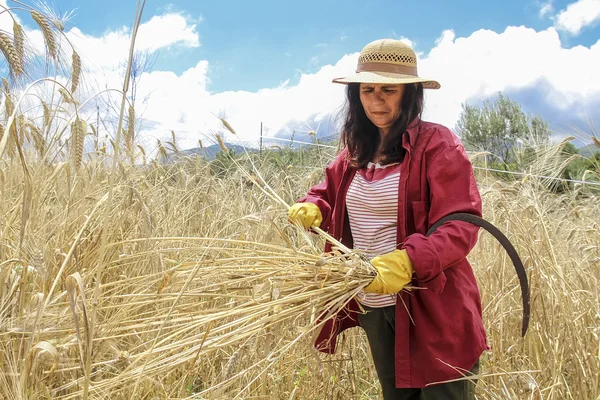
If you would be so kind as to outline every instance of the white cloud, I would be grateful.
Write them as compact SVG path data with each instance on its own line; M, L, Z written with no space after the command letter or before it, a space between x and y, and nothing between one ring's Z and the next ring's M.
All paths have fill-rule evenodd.
M144 114L148 126L153 126L145 133L155 138L166 137L171 129L177 133L183 147L195 146L198 139L214 139L213 134L218 131L224 132L216 116L224 115L237 132L239 138L244 140L257 139L260 131L261 121L271 136L286 126L292 121L324 120L342 104L344 94L342 85L333 85L330 80L355 67L357 55L350 55L342 58L336 65L323 67L316 74L303 74L296 86L285 82L278 87L262 89L256 92L238 91L231 91L212 94L206 91L206 71L210 69L206 61L200 61L196 67L185 72L180 76L165 72L154 72L144 75L141 80L140 92L149 94L149 98ZM299 130L309 131L312 127L299 124Z
M539 14L540 18L544 18L549 15L550 15L554 12L553 1L555 0L550 0L539 3L540 7Z
M93 70L117 69L127 58L129 50L131 32L128 27L123 27L117 30L107 32L101 37L96 37L83 33L79 28L75 27L68 31L66 35L72 45L82 56L87 67ZM136 50L144 52L154 52L160 49L169 48L173 46L194 47L200 46L196 25L192 19L179 13L170 13L154 17L140 25L136 41ZM32 48L43 54L44 50L44 40L42 34L33 21L28 17L22 20L17 16L12 14L18 22L25 25L25 33ZM12 33L13 21L10 15L7 12L0 14L0 29ZM6 0L0 0L0 6L6 7ZM71 51L66 43L63 47L67 51Z
M195 23L190 25L184 16L180 14L167 14L159 16L154 16L148 21L140 25L136 41L136 50L141 51L154 52L160 49L167 49L173 46L196 47L200 45ZM72 29L66 34L77 50L83 55L88 66L94 69L113 69L118 67L120 63L127 59L130 43L130 28L123 27L118 30L108 32L101 37L96 37L85 34L77 28Z
M500 91L530 87L545 81L557 96L545 99L548 103L565 110L577 103L589 103L594 99L600 99L600 82L597 78L597 67L600 63L600 41L590 47L578 46L570 49L562 47L558 32L553 28L538 32L525 27L510 27L501 33L485 30L476 31L468 37L456 38L453 32L445 31L435 47L421 63L420 74L438 79L442 85L442 90L435 92L429 92L426 112L431 117L451 127L457 119L461 108L461 103L470 98L488 96Z
M196 24L188 25L188 21L180 14L169 14L160 16L154 16L147 22L140 26L136 43L136 47L140 50L156 51L157 49L168 47L175 44L191 47L197 47L200 45L198 35L196 31Z
M579 0L574 3L569 4L566 9L562 10L555 18L555 25L557 29L565 31L573 35L578 35L584 27L588 26L600 20L600 0Z
M548 85L550 96L544 100L554 107L567 111L577 104L589 104L600 100L600 82L597 78L596 66L600 65L600 41L591 47L579 46L572 48L563 47L557 31L553 27L539 32L525 27L510 27L500 33L488 30L480 30L467 37L458 37L451 31L444 31L433 49L419 59L419 75L439 80L443 88L438 91L427 91L425 118L453 128L461 110L461 104L468 100L495 95L498 91L517 90L543 84ZM261 121L273 134L289 126L292 121L312 121L326 125L344 102L344 86L330 83L332 79L353 72L359 53L343 56L335 65L326 65L314 74L303 74L297 84L291 85L287 82L277 87L263 89L256 92L234 91L211 94L206 91L206 73L210 74L210 63L204 61L180 76L164 72L155 72L143 78L142 83L145 92L150 93L146 118L154 121L151 136L166 137L172 128L179 134L185 146L195 146L198 139L221 128L215 115L224 112L242 139L257 138ZM307 131L311 128L298 123L298 129ZM588 111L582 108L581 113Z
M7 12L3 12L0 16L0 28L3 30L7 31L11 31L12 29L13 21L12 23L12 18L8 14ZM0 0L0 9L3 9L8 8L6 0Z

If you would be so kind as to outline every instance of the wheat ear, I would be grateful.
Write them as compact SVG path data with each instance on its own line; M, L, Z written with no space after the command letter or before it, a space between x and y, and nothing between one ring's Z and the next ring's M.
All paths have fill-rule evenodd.
M15 21L13 24L13 36L15 51L20 63L21 70L23 70L24 60L24 33L23 29L21 25Z
M82 160L83 154L84 134L85 136L86 125L85 121L78 118L72 122L71 127L72 162L75 170L79 170Z
M222 123L225 128L230 132L233 134L236 134L236 132L233 128L228 122L225 118L222 117L218 117Z
M165 160L168 158L168 154L166 149L160 140L157 139L158 144L158 152L161 159Z
M145 150L141 145L137 145L137 146L141 153L143 158L143 163L145 166L146 162L146 154Z
M18 139L18 135L17 126L18 118L16 122L11 125L8 133L9 137L7 138L8 142L8 153L11 158L15 155L16 145L15 141ZM5 78L1 78L6 89L5 98L5 109L7 120L14 113L15 109L15 105L10 95L8 84ZM10 139L12 135L12 140Z
M29 123L28 126L29 127L34 144L34 146L37 151L40 158L43 158L44 155L46 150L46 143L41 132L33 123Z
M50 125L51 117L51 112L50 108L47 103L42 100L41 103L42 103L43 111L43 126L46 127Z
M62 99L65 103L70 104L76 105L76 103L72 96L72 94L62 87L60 87L59 86L58 91L60 94Z
M130 154L133 161L133 148L134 138L135 116L135 112L134 107L130 105L128 112L128 125L126 133L126 140L127 150Z
M228 149L225 144L223 140L219 134L214 135L216 136L220 148L224 153L228 153Z
M40 13L36 11L31 11L30 13L33 19L36 23L40 29L44 38L46 45L48 53L53 59L57 59L57 47L56 42L53 31L49 23L45 17Z
M23 73L22 61L19 56L11 38L5 33L0 31L0 50L3 54L8 64L10 73L12 76L17 77L21 76Z
M77 52L73 50L72 59L72 72L71 87L71 91L73 94L76 90L78 86L81 72L81 59Z

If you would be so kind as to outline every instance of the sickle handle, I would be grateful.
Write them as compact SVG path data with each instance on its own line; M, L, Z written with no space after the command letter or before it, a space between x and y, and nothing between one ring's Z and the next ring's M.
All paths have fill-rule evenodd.
M493 235L507 252L514 266L520 283L523 306L522 335L524 337L528 329L530 316L530 294L528 280L525 268L515 248L506 236L496 227L489 222L475 215L467 213L453 213L441 219L430 228L426 235L429 236L437 230L440 226L446 222L456 220L470 223L484 229Z

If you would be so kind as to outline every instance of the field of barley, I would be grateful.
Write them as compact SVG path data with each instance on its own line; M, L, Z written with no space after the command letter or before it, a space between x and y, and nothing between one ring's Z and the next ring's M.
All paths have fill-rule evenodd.
M379 387L364 334L357 328L344 333L336 355L325 356L311 347L323 311L339 309L372 279L370 267L358 254L337 245L335 254L322 255L325 233L310 234L287 222L287 207L323 178L323 169L335 155L335 150L269 150L261 154L232 154L221 140L221 156L211 162L197 156L166 161L166 148L160 143L157 157L135 145L135 109L127 101L127 79L118 101L114 136L103 143L98 137L84 97L77 101L82 62L49 19L32 8L31 15L45 35L47 61L62 78L33 81L21 26L0 35L8 76L2 80L0 146L0 399L378 399ZM483 230L470 258L478 279L491 351L484 353L477 388L477 399L600 399L600 217L599 186L576 183L558 192L550 180L535 175L559 175L565 165L564 142L536 150L529 176L507 179L484 170L476 170L486 219L502 230L516 247L527 269L531 293L531 323L527 335L521 338L522 305L517 277L508 256L496 240ZM474 164L485 165L480 154L472 154ZM223 131L236 132L224 119ZM175 135L170 147L177 148Z

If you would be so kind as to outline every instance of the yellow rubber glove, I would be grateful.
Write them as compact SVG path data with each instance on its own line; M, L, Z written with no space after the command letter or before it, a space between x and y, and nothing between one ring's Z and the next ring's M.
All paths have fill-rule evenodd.
M383 294L394 294L399 292L411 281L413 272L413 266L406 250L395 250L392 252L375 257L371 260L371 264L377 269L377 275L373 280L364 290L365 292Z
M314 204L309 202L303 203L296 203L289 208L288 213L289 218L292 222L296 222L302 224L307 230L311 227L319 227L322 221L322 215L318 206Z

